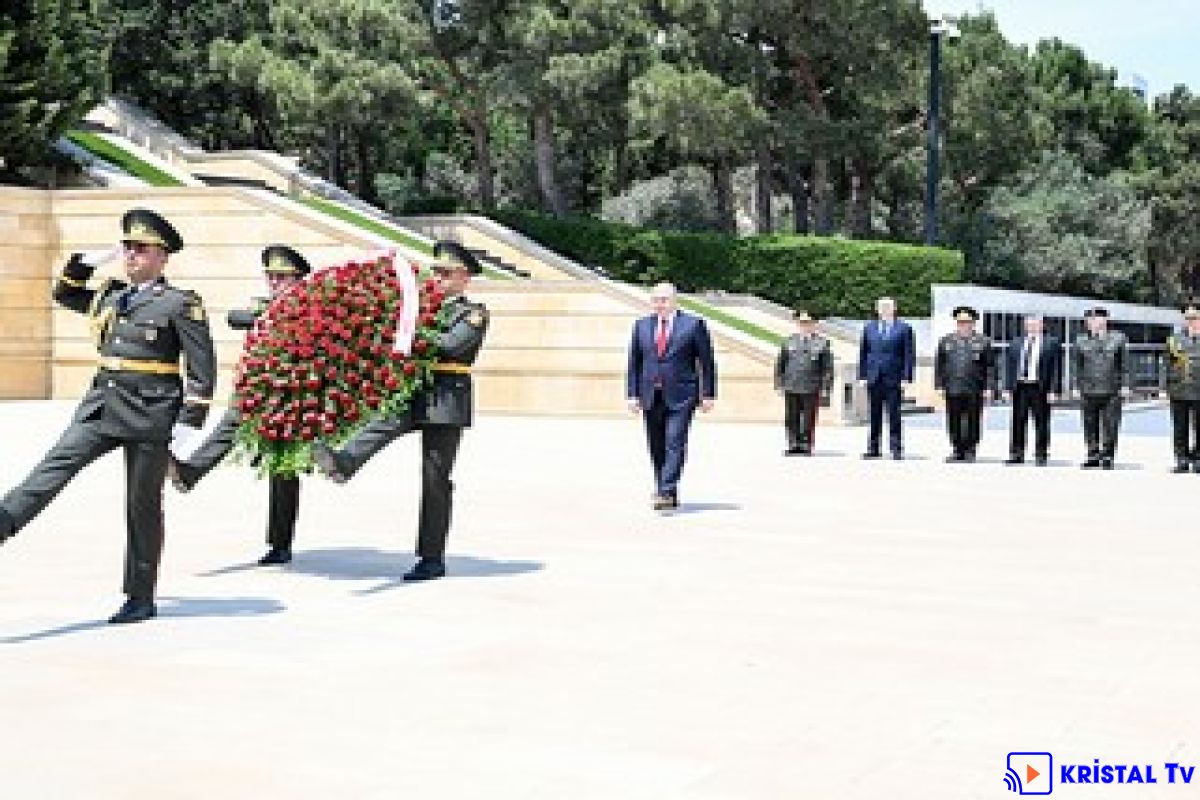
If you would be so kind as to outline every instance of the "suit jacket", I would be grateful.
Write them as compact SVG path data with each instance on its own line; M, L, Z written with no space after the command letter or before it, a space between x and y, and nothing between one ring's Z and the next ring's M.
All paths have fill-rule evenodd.
M202 426L216 383L216 359L206 314L198 294L173 287L162 279L123 302L129 286L122 281L109 279L94 290L86 284L93 271L77 254L68 263L54 287L54 298L60 305L90 317L101 367L77 409L74 422L99 419L104 433L117 438L166 442L176 421L196 427ZM162 369L161 375L121 368L122 360L133 366L148 365Z
M626 397L638 399L643 408L650 408L656 387L661 387L666 405L674 411L697 404L700 398L716 398L716 369L712 343L707 327L703 319L677 310L670 332L665 353L662 357L658 356L655 340L659 319L654 314L640 319L634 324L628 358Z
M1041 336L1036 378L1040 390L1048 393L1061 394L1063 356L1061 341L1053 336L1045 334ZM1010 392L1014 391L1020 377L1021 358L1025 347L1026 337L1022 336L1011 341L1006 352L1005 389Z
M897 319L890 324L887 336L883 334L881 321L877 320L868 323L864 328L860 343L858 379L867 381L869 386L883 388L897 387L903 382L912 382L915 368L915 338L912 328L905 321Z

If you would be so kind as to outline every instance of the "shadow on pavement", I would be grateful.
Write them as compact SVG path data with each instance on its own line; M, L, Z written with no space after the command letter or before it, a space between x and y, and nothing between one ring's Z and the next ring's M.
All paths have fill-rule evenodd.
M256 616L281 612L286 607L274 599L250 597L220 598L164 597L157 600L159 618L188 618ZM0 639L0 644L19 644L104 628L118 629L125 626L110 626L105 619L78 622ZM155 624L151 621L145 624Z

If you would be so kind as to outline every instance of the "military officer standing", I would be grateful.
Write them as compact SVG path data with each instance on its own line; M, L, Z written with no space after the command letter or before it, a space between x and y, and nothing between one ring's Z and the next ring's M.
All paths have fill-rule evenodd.
M942 337L938 344L935 356L935 387L945 393L947 427L952 450L946 462L975 461L981 437L981 421L984 404L991 399L995 377L995 358L991 339L974 329L979 316L975 309L965 306L954 309L955 331Z
M417 564L403 576L407 582L440 578L446 574L444 557L451 518L453 485L451 475L464 428L471 427L473 412L471 368L482 346L490 318L483 304L469 301L464 294L472 276L483 271L475 256L455 242L439 241L433 252L444 259L436 265L446 297L441 316L442 323L436 349L439 358L431 386L414 397L409 409L398 417L374 420L336 452L322 441L313 446L313 459L319 469L337 483L348 481L368 460L401 435L420 429L422 441L422 492L418 527Z
M797 332L784 341L776 361L774 379L775 389L783 394L785 409L785 428L788 446L783 455L811 455L814 442L815 429L822 393L827 393L832 385L833 373L833 358L828 339L816 333L816 322L807 311L797 310L794 314Z
M300 481L297 475L272 475L269 479L269 493L267 534L268 552L257 561L261 566L290 563L300 494ZM311 270L309 263L294 249L281 245L273 245L263 249L261 257L271 297L255 298L251 308L231 310L227 316L229 326L237 330L250 330L273 298L302 280ZM174 487L181 492L188 492L224 458L233 446L236 432L241 423L241 412L232 406L225 414L218 425L192 455L182 461L172 458L168 472Z
M27 478L0 501L0 542L31 522L83 467L120 446L125 453L127 546L124 575L125 604L108 620L113 623L139 622L155 616L154 596L164 536L162 492L168 461L168 445L174 425L202 427L215 384L215 356L206 315L199 295L170 286L162 276L169 256L182 248L181 236L165 219L150 210L136 209L125 214L121 222L124 265L128 281L108 279L95 289L86 284L102 259L73 254L57 281L52 295L59 304L90 318L99 354L97 374L78 407L70 426Z
M1176 464L1173 473L1185 473L1191 470L1200 474L1200 308L1190 303L1184 310L1185 326L1183 332L1171 336L1167 344L1167 389L1170 403L1174 450Z
M1098 468L1113 469L1122 409L1122 398L1130 394L1131 379L1127 337L1121 332L1108 329L1108 311L1100 306L1084 313L1088 332L1077 337L1072 358L1072 365L1081 401L1084 434L1088 456L1081 466L1086 469Z

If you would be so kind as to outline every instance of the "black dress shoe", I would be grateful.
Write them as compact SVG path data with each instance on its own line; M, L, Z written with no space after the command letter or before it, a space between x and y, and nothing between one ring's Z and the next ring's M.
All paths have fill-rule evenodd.
M970 463L974 463L977 459L977 455L975 451L971 450L964 454L963 460Z
M264 556L259 559L258 564L263 566L272 565L277 565L289 563L292 559L292 554L290 549L272 547Z
M1044 455L1038 455L1035 459L1035 464L1040 467L1045 467L1048 463L1048 456Z
M903 460L904 456L902 451L892 451L891 458L896 461Z
M803 447L798 450L799 455L806 456L810 456L814 453L811 447Z
M1200 459L1192 463L1193 472L1200 474Z
M403 580L409 582L423 581L437 579L445 576L446 572L445 566L443 561L439 559L431 559L421 558L413 568L403 575Z
M107 621L111 624L127 624L140 622L148 620L156 616L156 607L152 600L144 598L129 597L119 610Z
M167 476L175 490L181 493L188 493L193 489L196 482L195 470L185 463L178 460L172 455L168 459Z
M783 456L792 456L801 455L803 451L798 447L796 448L788 448L783 451Z
M943 460L947 463L954 463L959 462L964 460L963 456L957 453L953 453L949 455Z
M1102 458L1100 464L1101 468L1105 470L1112 470L1115 468L1113 459L1109 458Z
M1014 455L1007 459L1004 463L1006 465L1020 465L1024 463L1024 457Z
M1081 468L1086 469L1093 469L1101 467L1101 460L1098 458L1090 458L1081 464Z
M318 442L313 445L311 450L313 462L322 473L334 483L343 484L348 480L345 469L341 463L337 453L324 442Z
M862 455L862 459L867 460L879 459L881 456L880 452L876 451L867 451Z

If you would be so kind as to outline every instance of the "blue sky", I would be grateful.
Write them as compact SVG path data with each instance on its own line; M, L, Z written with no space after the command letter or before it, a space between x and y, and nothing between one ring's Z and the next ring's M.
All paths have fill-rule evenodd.
M1123 83L1128 83L1134 73L1141 75L1148 83L1151 95L1162 94L1178 83L1185 83L1195 92L1200 92L1200 0L922 0L929 15L975 13L982 9L993 10L1006 37L1016 43L1031 45L1040 39L1054 36L1081 47L1090 59L1118 69Z

